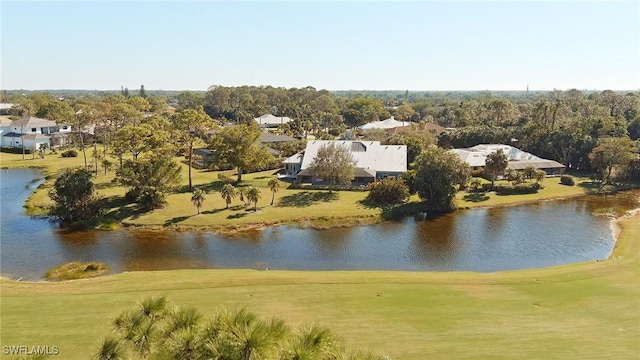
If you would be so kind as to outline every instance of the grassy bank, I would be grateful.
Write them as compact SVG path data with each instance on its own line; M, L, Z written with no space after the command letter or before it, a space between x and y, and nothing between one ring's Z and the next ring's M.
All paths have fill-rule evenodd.
M180 191L167 197L168 206L163 209L142 213L124 200L125 189L112 183L114 173L105 174L101 171L94 179L99 194L107 200L110 209L99 229L114 229L121 223L127 226L141 226L153 228L196 228L223 231L229 231L278 224L296 224L320 227L344 226L377 222L397 213L414 212L421 207L417 196L413 196L410 203L389 213L388 209L366 207L362 202L368 193L344 191L329 193L325 191L285 188L289 185L283 182L276 195L274 205L270 205L271 192L267 184L275 172L269 171L244 175L242 184L261 188L262 197L258 203L258 212L244 205L239 199L235 199L230 208L225 210L225 203L217 191L222 185L218 179L218 172L193 169L193 185L209 191L199 216L190 200L191 195L188 191L187 165L182 164L183 178ZM563 198L582 195L594 189L588 178L576 177L577 186L566 186L559 184L559 178L549 178L544 181L545 188L537 194L501 196L494 193L471 194L466 192L459 192L456 199L459 207L467 208L511 205L556 198ZM20 154L0 153L1 167L42 167L48 180L26 201L27 213L36 215L45 213L51 202L47 194L57 173L63 168L83 165L82 155L76 158L63 158L59 155L49 155L44 159L22 160Z
M325 272L252 271L248 270L195 270L125 273L112 276L59 283L29 283L1 280L1 345L57 345L64 359L86 359L109 328L109 321L122 309L130 307L147 294L164 293L180 304L193 305L209 315L219 305L242 306L266 316L276 315L295 325L305 322L318 322L334 329L349 346L370 348L387 352L398 359L441 359L464 358L474 359L521 358L557 359L582 358L636 359L640 347L640 214L619 220L620 239L610 260L523 271L487 273Z

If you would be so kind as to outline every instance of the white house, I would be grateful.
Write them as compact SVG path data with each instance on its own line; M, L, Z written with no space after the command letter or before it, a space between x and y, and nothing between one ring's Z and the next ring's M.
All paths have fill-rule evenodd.
M17 147L22 147L22 141L24 141L24 147L31 149L38 149L40 144L44 144L48 147L52 147L51 139L51 135L56 134L61 134L66 135L71 132L71 127L65 124L59 125L54 121L34 117L30 117L9 122L3 121L0 128L0 141L2 146Z
M272 127L276 127L279 125L287 123L291 121L292 120L288 117L284 117L284 116L277 117L271 114L266 114L254 119L257 123L258 123L259 127L266 128Z
M348 150L356 162L355 167L353 183L358 184L365 184L375 180L390 177L397 177L407 171L407 149L405 145L381 145L379 141L340 141L317 140L308 142L303 154L297 154L283 161L287 175L296 178L297 182L308 183L318 182L321 179L315 179L308 169L316 156L320 148L332 144Z
M9 112L13 107L14 104L10 103L0 103L0 115L4 115L9 114Z
M371 122L358 127L363 130L376 129L383 129L383 130L396 128L399 127L409 126L412 122L399 121L395 120L394 117L381 121Z
M544 159L516 148L509 145L497 144L480 144L469 148L459 149L453 149L449 151L458 155L460 159L466 162L473 169L477 169L484 168L486 163L486 159L489 154L494 153L501 149L508 159L508 168L516 170L521 170L529 166L533 166L534 168L544 170L548 173L558 173L563 171L565 166L553 160Z

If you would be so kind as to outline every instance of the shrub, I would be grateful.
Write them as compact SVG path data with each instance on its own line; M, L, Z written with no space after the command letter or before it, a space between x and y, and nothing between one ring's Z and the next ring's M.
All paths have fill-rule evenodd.
M496 193L500 195L528 194L537 193L543 186L539 183L519 183L521 184L509 185L496 185L494 188Z
M409 170L401 175L401 179L404 181L408 188L410 194L414 194L417 192L416 179L416 171L414 170Z
M23 151L22 147L14 147L8 146L4 146L1 148L1 152L17 154L21 154L24 152ZM32 152L33 151L29 148L25 148L24 151L25 154L31 154Z
M560 183L564 185L570 186L574 186L575 185L575 181L572 175L562 175L560 178Z
M46 272L45 277L47 280L54 281L58 281L80 279L94 277L102 275L108 272L109 268L106 264L98 262L83 263L75 262L69 262L50 269Z
M369 193L367 197L368 201L378 204L398 204L404 202L409 196L409 189L402 179L387 178L380 181L376 181L369 184Z
M475 169L471 171L471 177L477 178L484 177L484 169L482 168L478 169Z
M76 150L72 149L70 150L68 150L61 153L61 156L66 158L71 157L76 157L78 156L78 152Z

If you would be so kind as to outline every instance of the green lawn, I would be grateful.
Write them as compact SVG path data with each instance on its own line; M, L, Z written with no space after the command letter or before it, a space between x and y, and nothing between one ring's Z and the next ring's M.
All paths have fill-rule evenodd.
M1 345L57 345L63 359L87 359L100 339L109 329L109 322L121 309L130 308L145 295L163 293L180 304L193 305L208 315L219 306L243 306L264 316L275 315L285 319L292 325L308 322L318 322L331 328L351 347L363 347L387 352L397 359L514 359L518 358L557 359L637 359L640 348L640 215L619 221L622 231L614 254L609 260L525 271L482 273L339 272L307 272L228 270L195 270L125 273L111 276L60 283L31 283L0 280Z
M108 332L110 319L148 294L164 293L177 302L196 306L205 313L211 313L217 306L244 306L263 315L278 315L294 325L304 322L317 322L330 327L350 346L385 351L398 359L451 358L493 359L498 358L582 359L597 358L635 359L640 349L640 215L620 221L623 232L611 260L534 270L496 273L316 272L229 270L195 270L125 273L112 276L59 283L31 283L0 280L0 345L58 345L63 359L87 359L101 337ZM209 194L202 215L196 216L187 192L170 195L168 208L139 216L116 207L124 221L136 224L214 225L222 223L231 225L336 216L379 216L380 210L359 205L366 193L340 192L330 197L326 192L282 189L277 193L275 206L269 206L270 190L264 187L258 213L247 212L243 207L226 210L218 193ZM499 196L490 193L488 198L463 198L467 193L459 193L462 207L486 206L539 200L543 198L574 196L583 193L588 185L569 187L558 185L558 178L545 179L545 188L539 195ZM0 153L2 167L48 166L46 174L51 177L62 167L82 165L82 158L63 159L58 156L49 156L43 160L22 160L20 155ZM117 202L125 190L110 184L113 175L99 175L95 180L101 194ZM217 173L196 170L193 175L195 185L216 188ZM268 172L245 176L246 183L263 187L272 175ZM32 205L47 204L46 185L30 199Z
M274 171L268 171L244 175L242 185L252 185L261 188L262 197L258 203L258 211L254 212L252 208L244 206L240 200L236 198L229 209L225 209L225 203L217 191L221 186L217 172L193 169L193 186L204 187L208 192L201 215L196 215L196 210L190 200L191 195L187 190L187 164L181 163L183 171L182 187L179 192L168 196L168 204L166 208L146 213L138 213L132 205L127 205L124 199L125 188L112 184L114 173L105 174L101 172L94 180L99 193L110 201L111 209L106 218L110 218L115 223L121 222L127 225L156 227L171 226L180 228L199 227L222 230L282 223L293 223L304 224L312 220L315 227L369 223L379 221L385 214L382 209L363 206L362 201L366 196L366 192L339 191L329 195L328 191L287 189L288 184L283 182L281 187L276 194L274 205L270 206L272 194L267 184L274 175ZM559 178L549 178L544 181L545 188L537 194L500 196L493 193L481 194L471 194L463 191L458 193L456 201L461 208L485 207L537 201L544 199L575 196L585 193L589 179L576 177L577 186L565 186L559 184ZM0 153L0 163L2 167L21 167L34 166L43 167L49 180L30 197L26 205L30 214L43 214L43 208L51 203L47 193L58 171L63 168L83 165L82 155L76 158L63 158L59 155L49 155L44 159L33 159L22 160L20 154ZM410 203L403 206L403 210L421 208L418 196L413 196ZM234 177L233 172L224 172Z

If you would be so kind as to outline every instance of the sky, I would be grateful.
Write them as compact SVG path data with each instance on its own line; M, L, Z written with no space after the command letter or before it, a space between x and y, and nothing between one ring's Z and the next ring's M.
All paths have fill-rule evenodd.
M410 1L404 2L362 1L234 2L212 1L107 1L36 2L3 0L0 4L1 20L1 64L0 89L59 89L116 90L122 86L137 90L143 84L147 90L205 90L210 86L268 85L287 88L308 86L330 90L523 90L579 89L584 90L640 90L640 1L451 1Z

